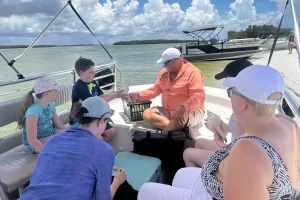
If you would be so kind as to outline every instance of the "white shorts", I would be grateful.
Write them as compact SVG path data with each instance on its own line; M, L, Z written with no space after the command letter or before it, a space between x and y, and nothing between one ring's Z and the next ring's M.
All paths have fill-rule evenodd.
M189 168L183 168L177 171L172 183L172 186L163 184L155 183L145 183L139 191L138 196L138 200L212 200L212 197L208 193L202 182L201 177L201 168L187 167Z

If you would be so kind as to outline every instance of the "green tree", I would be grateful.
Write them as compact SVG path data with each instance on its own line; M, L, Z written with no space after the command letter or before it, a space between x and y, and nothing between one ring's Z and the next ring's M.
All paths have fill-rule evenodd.
M228 34L228 39L236 39L251 38L262 37L266 37L268 36L267 33L276 34L277 30L277 28L276 26L264 24L265 25L249 25L245 30L237 31L229 31ZM283 37L287 37L293 29L291 28L281 28L280 32L280 36Z

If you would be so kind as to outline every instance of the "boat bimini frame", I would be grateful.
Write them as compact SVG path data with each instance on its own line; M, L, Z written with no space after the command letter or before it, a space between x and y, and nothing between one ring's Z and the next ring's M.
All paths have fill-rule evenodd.
M121 85L124 85L123 78L122 74L115 61L114 61L112 56L99 40L97 38L76 10L73 5L71 0L68 0L66 4L39 35L24 51L24 52L12 60L10 62L1 51L0 56L4 59L8 66L10 66L15 73L17 74L18 80L9 80L11 81L0 82L0 87L19 83L38 79L39 78L45 76L52 76L66 74L71 73L73 76L73 82L75 82L76 78L76 74L74 69L70 70L65 70L48 74L42 74L34 76L28 77L23 77L25 76L21 73L13 66L16 61L24 56L39 40L57 19L65 10L69 5L71 8L77 16L85 26L95 38L108 55L112 61L108 63L102 64L97 64L95 67L96 71L101 71L105 69L110 67L111 69L111 73L109 74L102 75L97 77L97 79L101 79L110 76L114 76L114 83L110 83L101 87L106 87L114 85L113 86L113 90L115 91L117 90L116 81L116 71L119 71L120 75L120 79Z

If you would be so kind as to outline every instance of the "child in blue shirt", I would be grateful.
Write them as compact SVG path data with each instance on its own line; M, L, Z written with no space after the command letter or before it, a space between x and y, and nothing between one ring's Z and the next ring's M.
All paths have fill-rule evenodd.
M58 117L56 112L54 103L59 93L59 87L55 80L45 77L41 78L37 79L32 90L26 95L20 112L17 120L18 124L18 128L23 128L22 143L27 149L30 153L39 153L46 142L49 138L56 133L61 132L65 130L64 126Z
M122 98L128 100L129 100L129 98L128 94L124 93L123 94L123 90L119 90L119 91L107 94L104 94L95 80L94 81L95 75L95 65L93 61L89 59L83 58L80 57L76 62L75 64L75 68L76 72L79 76L80 77L74 85L73 87L72 94L72 103L71 112L75 103L79 102L79 103L90 97L94 96L98 96L108 102L116 98ZM108 123L107 122L106 127L106 128L103 134L103 140L108 141L116 134L116 130ZM79 125L78 121L70 116L70 125L74 127L78 127Z
M111 146L102 140L102 134L106 127L107 120L110 116L110 110L107 102L98 97L90 97L81 103L74 104L72 115L79 121L80 127L69 127L64 133L56 134L49 139L42 150L38 159L37 164L30 181L30 185L26 188L20 200L66 199L77 200L111 200L114 196L119 186L125 182L127 175L123 169L119 169L111 185L112 174L114 163L114 152Z

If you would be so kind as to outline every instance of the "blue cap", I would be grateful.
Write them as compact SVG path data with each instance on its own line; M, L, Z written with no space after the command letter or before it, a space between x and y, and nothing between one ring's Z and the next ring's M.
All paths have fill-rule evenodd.
M90 97L83 101L82 103L82 107L86 108L88 112L84 114L84 117L101 118L109 118L110 116L110 108L107 102L103 99L98 96L94 96L96 97Z

